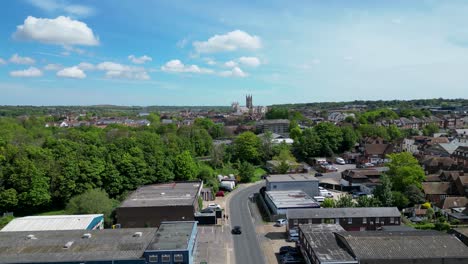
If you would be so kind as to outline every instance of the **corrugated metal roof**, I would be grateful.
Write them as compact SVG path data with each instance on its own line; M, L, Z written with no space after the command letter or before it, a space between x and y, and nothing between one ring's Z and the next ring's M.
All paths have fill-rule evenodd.
M325 208L303 209L291 209L287 211L287 219L302 219L325 218L349 218L372 217L399 217L400 213L397 207L369 207L365 208Z
M14 219L1 230L1 232L24 231L37 231L60 230L86 230L95 219L99 218L103 219L103 214L89 214L85 215L62 215L40 216L30 216L18 218Z

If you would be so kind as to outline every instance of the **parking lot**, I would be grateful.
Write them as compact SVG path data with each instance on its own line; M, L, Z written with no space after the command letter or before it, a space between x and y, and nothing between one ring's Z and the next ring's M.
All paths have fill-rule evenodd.
M194 254L194 263L203 263L203 262L215 264L222 263L231 264L235 264L232 237L230 233L230 229L228 225L215 225L211 226L198 226L198 234L196 250Z

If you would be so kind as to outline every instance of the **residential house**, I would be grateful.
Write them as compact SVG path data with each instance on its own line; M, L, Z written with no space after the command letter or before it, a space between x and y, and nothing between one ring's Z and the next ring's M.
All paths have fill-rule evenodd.
M440 157L430 156L425 159L422 163L422 165L426 173L431 174L437 173L444 170L452 170L457 168L457 166L454 159L453 159L449 157Z
M455 186L459 194L462 195L468 196L468 175L464 175L463 172L462 172L459 177L455 180Z
M465 146L468 147L468 143L462 142L458 140L453 140L452 142L448 143L437 143L432 145L428 147L424 150L424 154L427 155L434 156L449 157L454 153L457 148L461 146Z
M393 153L394 146L391 144L365 144L364 147L364 151L361 163L365 163L369 162L375 164L381 164L387 162L387 155Z
M423 182L422 184L423 190L425 194L427 200L433 203L439 203L445 199L445 198L450 196L454 196L456 193L453 192L452 183L450 182Z
M350 169L346 170L341 173L341 185L350 187L358 189L362 192L370 194L375 187L380 184L380 177L383 173L383 171L371 168L367 168L365 169Z
M468 146L460 146L453 152L452 157L456 163L460 165L460 166L468 169Z
M448 197L443 200L436 205L436 209L441 210L444 212L451 212L452 209L457 208L465 207L468 202L468 198L463 196L456 196L452 197Z

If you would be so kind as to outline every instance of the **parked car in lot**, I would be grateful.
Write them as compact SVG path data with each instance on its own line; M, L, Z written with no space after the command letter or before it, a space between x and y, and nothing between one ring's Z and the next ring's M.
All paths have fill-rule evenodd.
M338 156L335 160L336 164L343 165L347 164L346 163L344 159L339 157Z
M372 163L365 163L364 166L367 167L373 167L376 166Z
M287 219L278 219L275 223L274 225L279 227L283 226L287 223Z
M315 172L315 177L319 177L324 175L323 174L319 172L317 172L316 174Z
M286 264L292 264L305 263L303 257L299 254L291 254L287 253L281 257L281 263Z
M210 203L207 208L213 209L216 210L222 210L221 206L218 204L214 203Z
M241 231L241 227L239 226L234 226L231 232L233 234L239 234L243 233Z
M297 253L299 252L297 248L296 247L288 246L282 246L281 248L280 246L279 253L280 255L284 255L288 253Z
M216 192L216 195L214 196L219 197L224 197L225 195L224 191L220 191Z
M333 194L330 192L326 190L320 190L320 196L322 196L328 198L333 198Z
M200 211L202 213L212 213L215 211L211 208L206 208Z
M313 196L314 200L320 203L324 201L325 197L323 196L314 196L314 198Z

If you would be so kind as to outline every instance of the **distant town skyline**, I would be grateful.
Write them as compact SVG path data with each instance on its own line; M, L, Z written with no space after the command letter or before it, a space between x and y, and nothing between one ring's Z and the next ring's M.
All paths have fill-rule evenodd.
M97 105L101 104L146 106L159 105L230 106L233 101L243 102L246 94L254 96L254 105L365 100L402 100L436 98L467 98L468 66L468 1L335 1L214 1L210 2L166 1L123 1L21 0L2 3L4 11L0 25L0 105Z

